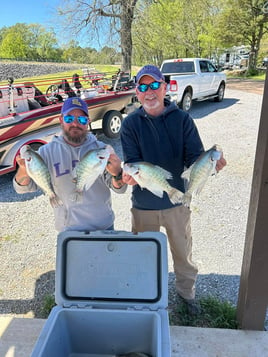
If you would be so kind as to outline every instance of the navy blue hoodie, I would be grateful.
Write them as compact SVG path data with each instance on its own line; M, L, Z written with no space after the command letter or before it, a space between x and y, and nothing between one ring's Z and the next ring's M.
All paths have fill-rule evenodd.
M168 181L173 186L184 192L184 180L180 177L185 168L189 168L204 150L204 148L197 129L193 120L187 113L179 109L176 104L165 99L165 110L160 116L154 117L150 117L142 107L127 116L122 124L121 139L125 163L145 161L163 168L172 173L173 179ZM146 210L158 210L170 208L174 206L169 199L165 191L163 198L159 198L146 189L141 189L138 184L133 187L132 197L133 207Z

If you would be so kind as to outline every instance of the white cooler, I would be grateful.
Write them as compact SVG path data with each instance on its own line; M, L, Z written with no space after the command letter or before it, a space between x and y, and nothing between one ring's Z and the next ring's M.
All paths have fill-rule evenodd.
M168 284L167 239L163 233L153 232L146 232L135 235L129 232L113 231L101 231L92 233L70 232L59 233L57 245L56 272L56 305L51 311L32 353L31 357L110 357L133 352L141 352L154 357L170 357L170 344L169 325L167 308L168 300Z

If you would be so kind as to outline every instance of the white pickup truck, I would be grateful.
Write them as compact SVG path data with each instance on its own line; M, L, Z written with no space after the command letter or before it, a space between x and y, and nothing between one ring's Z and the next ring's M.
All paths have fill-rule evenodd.
M217 102L223 101L226 83L226 76L224 72L219 72L213 64L208 59L198 58L182 58L178 59L171 59L163 61L160 69L165 77L165 81L168 83L167 92L167 96L171 101L175 101L184 111L189 111L192 105L192 101L195 100L201 101L213 98Z

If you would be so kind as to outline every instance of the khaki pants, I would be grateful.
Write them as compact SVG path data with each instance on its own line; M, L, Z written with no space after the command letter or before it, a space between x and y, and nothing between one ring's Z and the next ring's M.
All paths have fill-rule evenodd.
M131 209L132 217L132 231L135 233L149 231L160 231L161 226L165 228L168 239L173 261L174 270L176 278L176 290L184 299L194 299L195 295L195 283L198 271L196 266L192 261L192 247L191 224L191 214L189 209L183 206L177 206L173 208L162 210L141 210L134 208Z

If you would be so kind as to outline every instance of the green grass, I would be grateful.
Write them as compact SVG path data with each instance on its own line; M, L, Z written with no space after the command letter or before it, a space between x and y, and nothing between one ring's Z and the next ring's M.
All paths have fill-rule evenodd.
M238 329L238 323L236 319L236 308L227 302L221 302L217 299L212 297L208 297L206 298L202 298L199 300L201 307L201 313L193 316L188 313L186 305L180 300L169 315L169 319L170 325L212 328ZM42 317L47 318L52 308L56 305L54 296L50 295L46 295L43 300L42 311Z
M54 306L56 306L55 300L54 296L50 295L46 295L44 298L43 302L42 311L42 316L43 318L47 318L51 310Z
M233 329L238 329L238 323L236 319L236 308L227 302L221 302L215 298L211 297L203 298L199 300L201 307L201 313L194 316L189 314L188 314L186 305L182 302L177 305L173 310L169 317L170 325L186 326L199 327L216 328Z
M261 80L265 80L266 74L266 72L262 71L258 72L258 74L253 75L249 75L244 72L233 70L235 71L230 71L226 72L227 79L230 78L247 79L258 81Z
M79 79L81 83L84 88L90 88L90 83L82 78L83 74L82 68L94 68L98 72L105 73L106 80L111 81L112 75L116 74L120 66L116 65L96 65L90 64L92 65L77 64L77 68L75 65L72 70L61 72L57 72L53 74L48 74L37 76L32 77L14 78L14 84L18 83L33 82L36 86L40 90L45 94L48 87L53 84L60 84L62 79L67 79L70 85L72 84L72 77L75 72L79 75ZM132 71L132 76L136 74L139 68L140 67L133 66ZM0 85L7 85L7 80L3 81L0 81Z
M10 235L5 235L7 236L0 236L0 242L3 241L1 242L6 241L10 241L14 239L14 237Z

